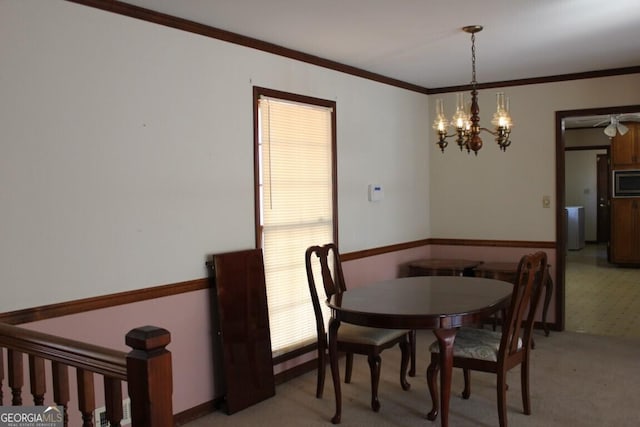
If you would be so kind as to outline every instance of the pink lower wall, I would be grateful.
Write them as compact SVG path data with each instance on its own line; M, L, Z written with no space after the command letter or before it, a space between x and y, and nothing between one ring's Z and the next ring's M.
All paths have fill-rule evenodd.
M28 328L102 346L128 351L123 339L128 331L138 326L151 325L162 327L171 332L171 342L168 348L172 352L173 370L173 412L179 413L211 401L222 395L214 384L219 363L214 363L210 315L211 311L209 289L192 292L46 320L23 325ZM424 258L458 258L488 261L518 261L523 254L538 250L531 248L480 247L431 245L342 262L348 289L379 281L406 275L407 262ZM316 354L309 354L274 368L276 373L313 358ZM555 250L546 250L551 264L555 258ZM553 301L548 320L554 322ZM78 407L74 401L70 408ZM103 402L97 402L97 406L102 406Z
M342 263L347 289L360 287L374 282L396 278L405 275L406 265L413 260L431 257L431 249L427 246L382 254L364 258L348 261Z

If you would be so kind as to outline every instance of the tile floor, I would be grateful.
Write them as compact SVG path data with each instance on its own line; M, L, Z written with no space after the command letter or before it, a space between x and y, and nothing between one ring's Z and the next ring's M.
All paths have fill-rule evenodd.
M584 249L576 251L568 251L566 262L566 275L565 279L566 293L565 307L566 311L566 330L601 335L631 337L640 338L640 268L622 268L607 263L606 245L598 244L588 244Z

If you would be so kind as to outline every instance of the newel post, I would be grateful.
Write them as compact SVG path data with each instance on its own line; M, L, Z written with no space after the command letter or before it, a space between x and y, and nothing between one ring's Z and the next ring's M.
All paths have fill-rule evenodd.
M145 326L131 330L126 336L126 344L133 349L127 356L128 391L131 402L131 410L132 426L137 427L174 427L172 404L172 378L171 353L165 348L170 342L170 334L167 330L152 326Z

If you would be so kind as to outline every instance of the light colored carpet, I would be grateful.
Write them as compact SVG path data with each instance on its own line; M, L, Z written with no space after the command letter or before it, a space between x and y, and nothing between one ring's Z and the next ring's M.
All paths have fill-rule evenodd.
M532 415L523 415L520 391L519 367L509 373L507 400L509 426L514 427L551 427L555 426L594 427L634 427L640 425L640 340L636 339L596 336L571 332L553 332L547 337L537 330L535 334L536 348L532 353L531 387ZM364 357L356 356L354 362L354 372L351 385L342 383L343 403L342 426L364 426L435 427L440 425L440 417L434 423L425 418L432 405L427 390L425 374L429 356L427 348L433 339L431 331L419 331L418 336L418 372L416 377L409 379L412 385L410 391L401 391L398 378L400 351L396 347L382 353L383 364L379 393L381 411L375 414L369 407L370 391L368 366ZM315 370L276 387L276 396L231 416L219 411L187 424L191 427L212 426L328 426L334 413L333 389L328 369L323 399L315 399ZM462 372L454 368L450 416L450 427L498 426L495 384L495 375L472 372L472 393L469 400L464 400L459 396L462 389ZM341 376L344 372L344 363L341 359Z

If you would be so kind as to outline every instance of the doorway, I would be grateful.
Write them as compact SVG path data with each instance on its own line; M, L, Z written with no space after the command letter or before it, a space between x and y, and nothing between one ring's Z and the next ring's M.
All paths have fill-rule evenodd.
M625 114L636 113L640 111L640 105L633 105L629 106L623 106L576 110L556 111L556 256L555 265L557 266L556 275L555 310L556 328L563 331L566 326L566 282L567 247L565 239L567 228L565 221L565 207L566 203L565 184L565 121L584 117L601 115L606 117L612 114ZM598 202L601 196L598 195Z

